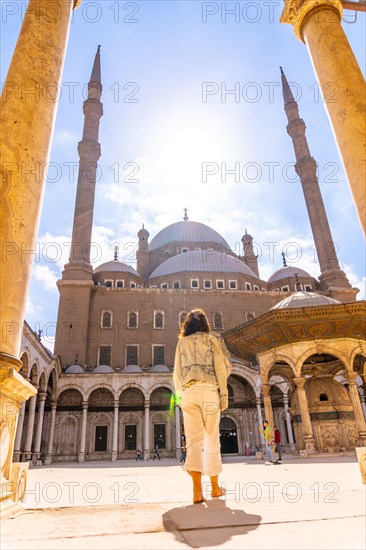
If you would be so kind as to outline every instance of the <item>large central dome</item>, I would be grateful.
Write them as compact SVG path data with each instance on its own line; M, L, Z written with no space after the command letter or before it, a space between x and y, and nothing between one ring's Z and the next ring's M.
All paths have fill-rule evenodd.
M158 277L170 275L183 272L216 272L232 274L237 273L249 276L258 279L257 275L245 264L237 258L230 255L219 252L214 253L198 251L190 251L188 252L179 254L167 260L157 267L149 277L151 279Z
M223 245L229 251L230 247L223 237L213 229L201 223L192 221L181 221L168 226L159 232L152 240L149 246L149 250L154 250L174 242L205 244L218 244Z

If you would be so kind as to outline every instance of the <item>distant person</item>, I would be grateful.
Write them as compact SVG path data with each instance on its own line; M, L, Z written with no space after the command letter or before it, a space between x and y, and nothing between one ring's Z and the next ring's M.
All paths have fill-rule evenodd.
M278 460L281 461L282 459L282 455L281 436L280 431L274 425L274 436L275 448L275 452L277 452L279 456Z
M156 444L154 452L153 460L155 460L155 458L158 458L160 462L160 457L159 448L158 444Z
M266 419L263 423L263 431L259 425L258 424L258 428L260 432L264 436L266 452L268 457L268 461L265 462L266 465L274 464L278 464L280 463L276 461L275 462L273 458L272 445L272 433L269 424L267 420Z
M185 464L186 456L186 438L184 432L181 437L181 458L180 456L179 463L181 463L183 465Z
M140 448L141 447L138 447L136 453L136 461L140 460L141 462L142 458L142 452Z

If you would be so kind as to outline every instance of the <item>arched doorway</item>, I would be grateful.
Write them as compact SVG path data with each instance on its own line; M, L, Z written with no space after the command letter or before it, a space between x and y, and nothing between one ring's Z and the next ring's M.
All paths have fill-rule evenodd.
M220 423L220 434L221 454L238 454L238 444L237 427L235 422L231 418L227 417L222 417Z
M87 446L86 451L89 459L107 459L111 458L112 446L113 419L114 409L114 397L110 389L101 387L96 389L89 395L88 404Z
M151 424L150 437L150 448L154 449L158 446L161 456L166 457L172 455L173 448L175 448L173 435L172 422L172 412L171 408L172 400L172 392L169 388L163 387L158 387L151 393L150 400L150 420Z
M131 458L136 456L136 451L139 446L141 450L143 446L143 431L144 403L145 399L144 395L140 389L133 387L131 387L126 389L121 393L119 401L119 407L121 418L119 445L119 451L123 453L123 457Z

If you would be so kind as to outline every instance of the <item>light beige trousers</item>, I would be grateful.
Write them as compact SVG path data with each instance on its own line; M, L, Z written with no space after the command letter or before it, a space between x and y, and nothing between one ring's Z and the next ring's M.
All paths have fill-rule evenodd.
M186 442L187 454L184 469L188 471L194 471L203 473L209 476L213 476L217 475L221 472L222 468L220 449L220 441L219 426L220 420L219 397L218 390L215 385L207 384L196 384L184 390L180 406L183 412L184 427L186 438Z

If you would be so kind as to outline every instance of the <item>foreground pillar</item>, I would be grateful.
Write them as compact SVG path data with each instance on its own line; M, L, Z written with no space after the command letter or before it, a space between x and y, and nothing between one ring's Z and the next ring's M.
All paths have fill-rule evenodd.
M285 0L285 5L280 22L293 24L296 36L306 44L317 76L343 164L352 193L363 230L366 236L366 146L365 142L366 126L365 116L366 104L366 96L365 81L361 71L341 24L341 18L343 9L341 0Z
M1 437L1 463L2 467L1 488L1 503L2 511L13 506L19 499L20 489L13 493L5 487L13 477L13 473L17 471L24 487L26 482L26 470L12 464L12 456L18 411L23 401L35 394L35 389L17 373L22 366L19 357L24 316L30 278L44 186L45 169L48 159L57 103L57 93L61 77L70 24L72 10L81 0L30 0L27 9L3 90L0 109L1 149L0 175L1 185L0 237L1 245L0 295L2 327L0 347Z
M312 425L309 411L305 388L306 379L301 377L295 378L293 380L297 387L298 393L298 398L300 410L301 417L302 429L304 440L303 445L304 443L305 450L312 454L315 450L315 444Z
M366 446L366 423L361 404L360 398L355 380L359 374L354 371L349 371L346 375L348 382L348 386L350 397L354 411L355 421L359 439L359 446Z

